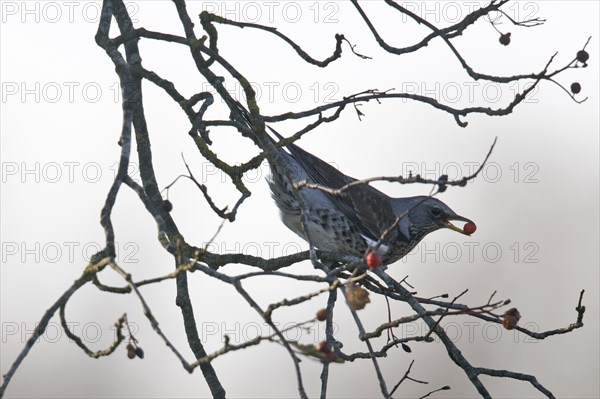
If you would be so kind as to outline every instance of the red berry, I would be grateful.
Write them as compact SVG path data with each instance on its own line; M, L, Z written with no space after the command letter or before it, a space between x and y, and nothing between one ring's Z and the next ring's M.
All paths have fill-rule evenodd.
M327 309L323 308L316 313L316 317L318 321L324 321L327 319L328 313Z
M464 225L463 230L463 232L468 235L469 235L473 234L476 230L477 228L474 222L468 222Z
M374 269L378 267L381 264L382 260L381 256L373 252L369 252L366 258L366 263L369 268L370 269Z

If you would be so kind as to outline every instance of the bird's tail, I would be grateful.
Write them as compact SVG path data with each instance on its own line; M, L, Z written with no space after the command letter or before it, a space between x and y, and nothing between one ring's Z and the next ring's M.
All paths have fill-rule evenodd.
M255 130L252 123L249 111L237 100L233 100L232 105L238 112L242 117L242 122L248 130L254 132ZM269 131L274 135L277 140L274 139L271 135L267 134L267 136L273 144L277 144L277 142L286 138L280 134L275 130L271 127L266 125Z

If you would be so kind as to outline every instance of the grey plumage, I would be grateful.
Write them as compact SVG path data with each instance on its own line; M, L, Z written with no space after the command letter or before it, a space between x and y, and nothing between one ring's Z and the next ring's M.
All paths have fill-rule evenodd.
M471 221L456 213L440 200L423 196L400 198L392 198L365 183L348 189L344 195L333 195L318 189L304 187L298 190L305 205L309 232L314 245L319 249L357 256L363 256L367 249L378 242L384 232L391 227L399 216L405 214L394 229L391 229L381 246L384 262L389 265L407 254L428 234L441 228L448 228L466 234L459 228L451 224L449 220ZM280 149L280 153L297 181L305 180L335 189L357 180L342 173L327 163L294 144L288 144L286 150ZM269 183L273 198L280 211L283 223L291 230L302 238L307 240L301 220L301 208L294 193L294 189L289 178L271 162L271 175Z

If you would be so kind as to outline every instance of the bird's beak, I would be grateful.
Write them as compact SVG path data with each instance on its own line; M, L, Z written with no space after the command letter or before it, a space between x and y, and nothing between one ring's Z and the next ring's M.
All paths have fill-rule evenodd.
M470 234L466 233L463 229L456 226L450 222L450 220L463 221L467 223L474 223L469 219L458 215L454 215L445 220L442 221L445 227L457 232L465 235L470 236Z

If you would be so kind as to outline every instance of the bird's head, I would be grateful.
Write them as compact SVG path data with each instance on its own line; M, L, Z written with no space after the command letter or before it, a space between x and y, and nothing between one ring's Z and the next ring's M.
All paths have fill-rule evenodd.
M420 236L420 237L442 228L447 228L465 235L471 235L475 230L475 224L469 219L455 213L451 208L441 201L435 198L425 197L421 196L411 198L411 204L404 211L409 210L405 221L400 221L400 229L403 234L408 237ZM466 222L465 227L461 228L454 225L451 221L459 221Z

